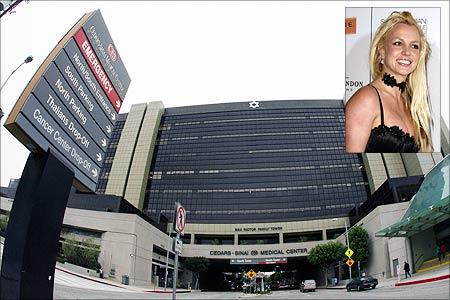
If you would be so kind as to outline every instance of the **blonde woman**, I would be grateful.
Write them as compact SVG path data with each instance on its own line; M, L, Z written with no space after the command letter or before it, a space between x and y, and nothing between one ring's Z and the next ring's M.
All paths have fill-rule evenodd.
M368 85L358 90L349 100L346 105L346 151L350 153L373 152L385 153L394 152L431 152L431 118L426 75L426 66L430 53L430 47L421 29L410 13L406 12L393 12L379 27L372 42L369 61L373 81Z

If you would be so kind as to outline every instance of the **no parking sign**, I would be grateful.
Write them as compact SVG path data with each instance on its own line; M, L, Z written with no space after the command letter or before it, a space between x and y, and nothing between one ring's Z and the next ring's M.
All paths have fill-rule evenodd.
M174 224L174 230L181 235L184 235L184 231L186 223L186 211L184 207L179 203L176 203L175 215Z

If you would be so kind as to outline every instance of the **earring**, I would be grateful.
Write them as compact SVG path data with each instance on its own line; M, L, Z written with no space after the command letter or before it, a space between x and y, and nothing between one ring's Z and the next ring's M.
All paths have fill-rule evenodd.
M381 62L381 64L385 65L384 64L384 59L382 57Z

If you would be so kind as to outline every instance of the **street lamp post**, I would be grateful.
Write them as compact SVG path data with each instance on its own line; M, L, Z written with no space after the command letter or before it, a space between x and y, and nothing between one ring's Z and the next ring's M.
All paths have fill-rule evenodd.
M8 81L13 74L24 64L31 62L33 59L33 57L32 56L28 56L19 66L12 71L5 81L0 87L0 91L1 91ZM2 118L4 114L3 111L0 106L0 119Z
M32 56L28 56L17 68L13 70L7 78L5 82L1 85L0 90L1 91L8 81L13 74L23 65L32 61L33 59L33 57Z

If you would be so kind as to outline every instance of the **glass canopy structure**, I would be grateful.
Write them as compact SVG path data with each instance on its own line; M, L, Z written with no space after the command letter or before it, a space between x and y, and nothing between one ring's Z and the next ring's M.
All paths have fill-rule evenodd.
M376 236L385 237L409 237L417 233L427 229L449 218L450 218L450 206L449 189L450 181L449 176L450 154L443 159L425 176L424 180L415 196L411 200L410 205L406 212L400 221L376 233Z

